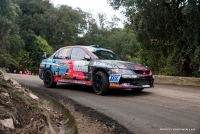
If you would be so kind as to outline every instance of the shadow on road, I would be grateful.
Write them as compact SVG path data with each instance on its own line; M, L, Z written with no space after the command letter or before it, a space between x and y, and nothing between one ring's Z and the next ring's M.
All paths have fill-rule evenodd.
M110 93L107 95L112 96L147 96L153 93L147 91L148 89L145 90L144 88L144 90L140 92L136 91L132 91L131 89L110 89Z
M110 89L109 93L105 96L147 96L151 94L152 94L152 93L148 91L148 87L147 89L145 89L142 91L141 92L133 91L130 89ZM73 85L69 84L59 83L56 87L56 88L70 90L81 92L93 94L96 94L93 91L92 87L88 86L80 85Z

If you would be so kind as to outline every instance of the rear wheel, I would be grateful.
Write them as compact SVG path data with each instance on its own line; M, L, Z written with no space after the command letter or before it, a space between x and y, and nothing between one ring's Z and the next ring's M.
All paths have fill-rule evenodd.
M105 73L106 72L99 71L94 75L93 82L93 89L95 93L99 95L103 95L107 94L109 90L109 86L108 77Z
M54 87L55 87L57 83L55 82L54 81L54 77L51 71L50 70L46 70L44 73L44 81L43 79L45 87L49 88Z
M140 92L145 88L132 88L131 90L134 92Z

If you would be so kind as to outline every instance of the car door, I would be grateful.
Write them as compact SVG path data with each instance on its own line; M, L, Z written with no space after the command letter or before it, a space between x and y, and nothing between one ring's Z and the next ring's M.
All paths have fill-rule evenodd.
M89 60L88 62L85 58L84 60L85 55L87 55L87 53L83 48L79 47L75 47L72 49L71 56L71 60L73 63L73 78L77 80L87 80L88 78L89 72L88 74L89 66Z
M72 67L71 63L72 65L72 63L70 59L71 49L72 48L66 47L64 48L63 48L59 50L58 51L53 57L52 61L53 61L52 67L54 75L61 76L59 77L66 78L72 78L68 75L67 75L70 71Z

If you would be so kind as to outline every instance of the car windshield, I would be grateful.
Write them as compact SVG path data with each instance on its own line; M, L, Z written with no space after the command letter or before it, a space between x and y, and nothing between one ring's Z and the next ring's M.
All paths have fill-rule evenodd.
M110 51L106 49L96 48L98 49L88 49L93 55L96 59L111 60L124 60L121 58L117 55L111 51Z

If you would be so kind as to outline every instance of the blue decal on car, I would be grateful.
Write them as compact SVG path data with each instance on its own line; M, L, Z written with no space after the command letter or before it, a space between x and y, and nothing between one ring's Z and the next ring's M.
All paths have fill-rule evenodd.
M112 83L118 83L121 77L121 74L111 74L109 77L109 82Z

